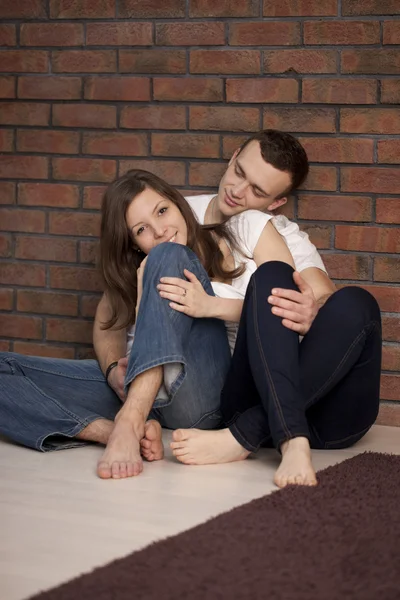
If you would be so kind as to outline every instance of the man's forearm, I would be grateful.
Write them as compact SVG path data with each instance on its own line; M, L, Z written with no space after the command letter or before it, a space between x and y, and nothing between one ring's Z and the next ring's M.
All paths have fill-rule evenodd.
M324 305L329 298L334 292L332 291L318 298L316 301L319 310Z
M93 334L93 344L97 359L104 374L107 368L111 363L120 359L126 354L126 329L119 330L111 329L102 329L102 325L110 319L110 310L108 304L107 298L103 295L96 312Z

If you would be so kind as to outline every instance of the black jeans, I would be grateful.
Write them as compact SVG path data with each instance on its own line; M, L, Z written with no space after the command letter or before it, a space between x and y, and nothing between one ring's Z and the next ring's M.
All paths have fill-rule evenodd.
M380 310L374 297L362 288L352 287L343 288L332 295L318 313L308 333L300 344L298 334L283 326L280 318L274 315L267 300L274 287L297 290L293 280L293 269L285 263L275 261L261 265L252 276L245 298L236 345L229 372L222 392L221 405L223 419L233 435L245 449L255 452L261 445L279 448L283 441L296 437L303 436L308 438L312 448L342 448L350 446L361 438L373 424L378 414L381 359L381 325Z

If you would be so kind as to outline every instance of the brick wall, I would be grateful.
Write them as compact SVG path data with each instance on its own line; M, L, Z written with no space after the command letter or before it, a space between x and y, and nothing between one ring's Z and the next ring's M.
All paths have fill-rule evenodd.
M400 110L400 5L396 0L31 0L2 0L0 7L0 152L0 349L69 358L90 356L92 319L102 286L94 266L99 225L99 205L104 186L132 166L151 169L182 190L213 190L231 154L246 134L268 126L297 134L306 148L313 166L307 183L286 209L288 215L298 220L320 249L333 279L340 285L349 283L364 286L376 296L383 312L384 339L381 422L400 424L400 270L399 266L400 238Z

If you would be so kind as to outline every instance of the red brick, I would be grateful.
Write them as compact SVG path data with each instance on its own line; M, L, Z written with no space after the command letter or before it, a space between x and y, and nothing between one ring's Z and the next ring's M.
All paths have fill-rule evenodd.
M16 78L12 76L6 76L0 75L0 98L5 99L15 98L15 84Z
M109 23L88 23L86 27L86 45L107 46L129 46L152 45L153 39L152 25L150 22L146 23L130 22L113 22Z
M389 44L398 45L400 37L400 21L383 21L383 44Z
M54 51L52 54L52 68L54 73L68 72L73 73L108 73L116 71L116 52L113 50L66 50L64 51Z
M18 130L17 137L17 150L21 152L35 152L46 153L69 154L74 154L79 152L79 134L76 132L67 132L47 130L40 130L30 129L28 130Z
M400 134L400 110L393 108L347 108L340 111L340 130L347 133L360 133L385 134Z
M270 45L277 46L300 45L300 24L296 22L286 21L259 22L234 22L230 24L229 33L229 44L237 46L266 46Z
M99 213L71 212L64 211L60 212L51 212L49 216L49 231L51 234L80 236L98 236L100 232L100 222L101 216Z
M395 228L352 226L336 225L335 247L340 249L373 252L378 252L393 253L400 252L400 229Z
M332 230L332 226L323 226L312 224L306 224L302 223L300 226L301 230L305 232L309 235L311 242L319 249L326 249L330 247L331 243L330 244Z
M374 159L373 154L373 147L374 141L371 139L332 138L300 138L299 140L307 152L308 157L311 162L356 163L372 163Z
M400 224L400 198L377 198L376 203L376 223L391 223Z
M63 262L76 262L77 258L77 244L75 240L65 239L59 239L51 237L39 237L17 236L16 240L15 257L20 259Z
M54 179L62 180L104 182L110 182L114 180L116 175L116 161L105 159L79 158L55 158L52 162Z
M166 46L170 45L175 46L189 46L212 45L225 45L225 26L223 22L193 22L191 23L160 23L156 24L156 44Z
M231 158L237 149L239 149L242 144L248 139L249 135L227 135L223 137L223 147L222 158L229 159Z
M400 79L386 79L381 81L381 103L396 104L400 103Z
M297 106L292 108L265 108L263 115L263 127L268 128L279 129L283 131L294 132L321 133L334 133L336 130L335 119L336 121L336 112L334 108L302 108Z
M345 79L341 78L333 79L315 79L309 78L303 79L302 92L302 101L305 103L321 103L344 104L372 104L376 103L377 97L377 81L370 79Z
M81 267L55 266L49 266L50 276L50 288L62 289L79 290L93 292L99 292L103 290L103 284L100 272L97 268Z
M8 289L0 288L0 310L4 311L5 310L12 310L13 304L13 291L12 289Z
M29 3L24 0L3 0L0 4L0 19L21 19L26 18L30 19L39 18L44 18L47 16L46 9L46 0L29 0Z
M42 319L36 317L20 316L9 314L0 314L0 330L5 337L31 339L40 339L42 336Z
M20 44L24 46L76 46L83 45L84 41L84 31L83 24L63 23L22 23L20 30Z
M0 46L16 46L16 26L11 24L0 24Z
M304 23L304 43L307 45L333 45L380 44L380 25L378 21L348 21L340 20L338 21L326 20L324 21L312 21Z
M380 257L374 257L374 281L389 282L400 282L400 258Z
M398 164L399 160L400 152L400 139L390 139L386 140L379 140L377 145L378 153L378 162L381 163Z
M0 340L0 351L3 352L7 352L11 350L11 342L4 340Z
M115 0L50 0L50 17L53 18L78 19L100 19L115 18Z
M18 290L17 295L17 310L20 312L26 312L44 314L51 314L72 316L76 316L78 312L78 296L75 294L65 294L50 292L27 290Z
M186 11L186 4L185 0L164 0L161 3L160 0L120 0L118 4L117 15L118 18L180 18L185 17Z
M383 340L388 341L400 342L400 316L395 317L391 316L382 315L382 332Z
M4 155L0 157L0 177L8 178L23 179L47 179L48 175L48 159L43 157L27 156L16 156Z
M82 347L77 347L76 350L76 358L79 360L84 360L88 359L92 360L92 359L96 360L97 359L96 354L93 347L84 346Z
M0 60L1 68L4 73L8 72L15 73L24 72L43 73L48 71L49 59L47 51L25 50L2 50L0 53Z
M302 219L334 221L352 221L359 222L371 221L372 217L372 202L371 198L360 196L314 195L316 194L308 195L300 195L298 205L298 216Z
M264 51L263 56L263 67L264 73L286 73L290 74L299 73L336 73L336 58L337 54L336 50L306 49L283 49L278 50L272 50Z
M222 74L244 74L242 75L260 74L260 52L257 50L192 50L190 53L190 73L197 73Z
M251 78L233 79L226 80L226 86L227 102L262 103L274 103L278 102L285 103L298 103L298 83L295 79L271 78L264 79L258 78Z
M148 146L147 135L143 133L138 134L118 132L107 133L95 132L93 133L84 133L83 138L83 153L88 154L113 155L118 156L125 156L148 155Z
M47 76L23 77L18 77L18 97L31 99L58 100L68 100L79 99L81 96L81 78L77 77Z
M62 319L48 318L46 324L46 339L50 341L72 342L87 343L91 343L93 334L93 323L89 321L73 319Z
M169 101L216 102L223 102L223 83L221 79L213 78L176 78L170 77L168 78L153 78L153 90L155 100Z
M16 187L14 182L0 182L0 205L9 204L14 204L16 200Z
M356 167L346 168L341 168L341 191L350 192L362 192L384 194L393 194L400 193L400 169L392 168L374 168Z
M255 132L259 130L260 112L258 108L227 107L213 107L196 106L189 109L189 127L194 130L235 131Z
M293 0L264 0L263 7L263 16L268 17L293 16L337 16L338 14L337 0L320 0L316 3L315 0L298 0L294 3Z
M124 128L153 129L186 129L186 108L183 106L171 106L153 105L151 106L129 106L122 108L120 119L120 127ZM132 155L136 154L133 151Z
M0 208L0 218L1 226L3 231L17 231L35 233L43 233L45 230L45 213L42 211L38 211L26 209L8 208Z
M11 257L12 243L12 239L10 235L4 234L0 234L0 257L4 258L8 258Z
M289 197L287 202L283 205L274 211L272 212L276 215L280 215L281 214L292 220L296 218L294 197Z
M119 50L119 71L122 73L148 74L153 73L164 73L168 74L181 73L186 73L186 52L182 50L141 49L143 50Z
M90 295L81 297L81 305L80 312L81 316L86 317L94 317L96 312L97 307L100 300L100 296L94 296Z
M119 171L119 177L131 169L142 169L150 171L153 173L166 180L170 185L179 186L185 185L185 178L186 168L184 162L172 161L147 160L139 159L134 159L130 160L123 160L119 161L120 168Z
M47 344L43 344L15 341L14 344L13 351L20 354L65 359L73 359L75 356L75 349L62 346L55 346Z
M337 187L337 170L335 167L317 166L312 165L306 181L298 188L302 190L317 191L335 191Z
M80 244L79 256L80 258L80 263L86 263L96 265L99 258L99 244L98 240L94 241L81 241Z
M170 133L168 134L152 134L152 154L156 156L191 157L198 158L219 158L219 136L214 134L194 134Z
M85 85L84 98L90 100L104 100L127 101L145 101L150 100L150 79L143 77L98 77L94 76L85 78Z
M400 427L400 405L387 404L383 402L380 403L378 418L377 416L376 424L386 426L391 426Z
M386 400L393 400L397 401L400 400L400 375L389 375L383 374L381 378L381 385L380 398Z
M226 162L196 162L189 165L189 185L209 187L218 187L220 181L222 176L226 170L227 166Z
M253 17L258 16L259 12L258 3L256 0L242 0L239 2L232 2L232 0L220 0L216 2L213 0L191 0L190 5L189 14L190 18L197 17Z
M331 279L364 280L369 279L369 269L370 261L369 257L365 256L351 255L342 253L344 254L324 254L322 258Z
M0 283L8 285L17 285L39 287L44 287L46 279L45 265L24 264L14 261L10 262L0 262Z
M362 284L361 286L372 294L376 299L380 307L381 311L390 312L400 312L400 289L397 285L396 287L390 286L368 285Z
M35 126L33 125L45 126L49 124L50 112L50 104L20 102L5 102L1 104L0 119L0 123L10 125L22 125Z
M14 135L14 131L10 129L0 129L0 152L12 152L13 150Z
M61 207L68 208L76 208L79 203L79 190L77 186L66 184L40 183L18 183L18 204L22 205L37 206Z
M382 0L342 0L342 15L345 16L374 15L383 15L387 14L389 15L400 14L400 7L397 0L385 0L383 3Z
M53 106L53 125L57 126L68 127L101 128L116 128L116 106L88 104L84 105L68 104L58 104Z
M106 186L87 186L84 188L83 203L83 208L88 209L100 209L103 197L105 192L107 188Z
M398 75L400 66L400 49L387 49L376 48L372 49L343 50L341 54L341 73L378 74L380 75L387 74Z

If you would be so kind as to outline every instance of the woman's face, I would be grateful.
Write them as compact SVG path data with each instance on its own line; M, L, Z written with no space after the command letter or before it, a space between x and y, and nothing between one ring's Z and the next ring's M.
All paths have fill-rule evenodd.
M187 228L186 223L179 209L172 201L165 198L151 188L147 188L133 199L126 212L126 221L134 242L137 247L147 255L152 248L164 242L173 242L185 245L187 244Z

